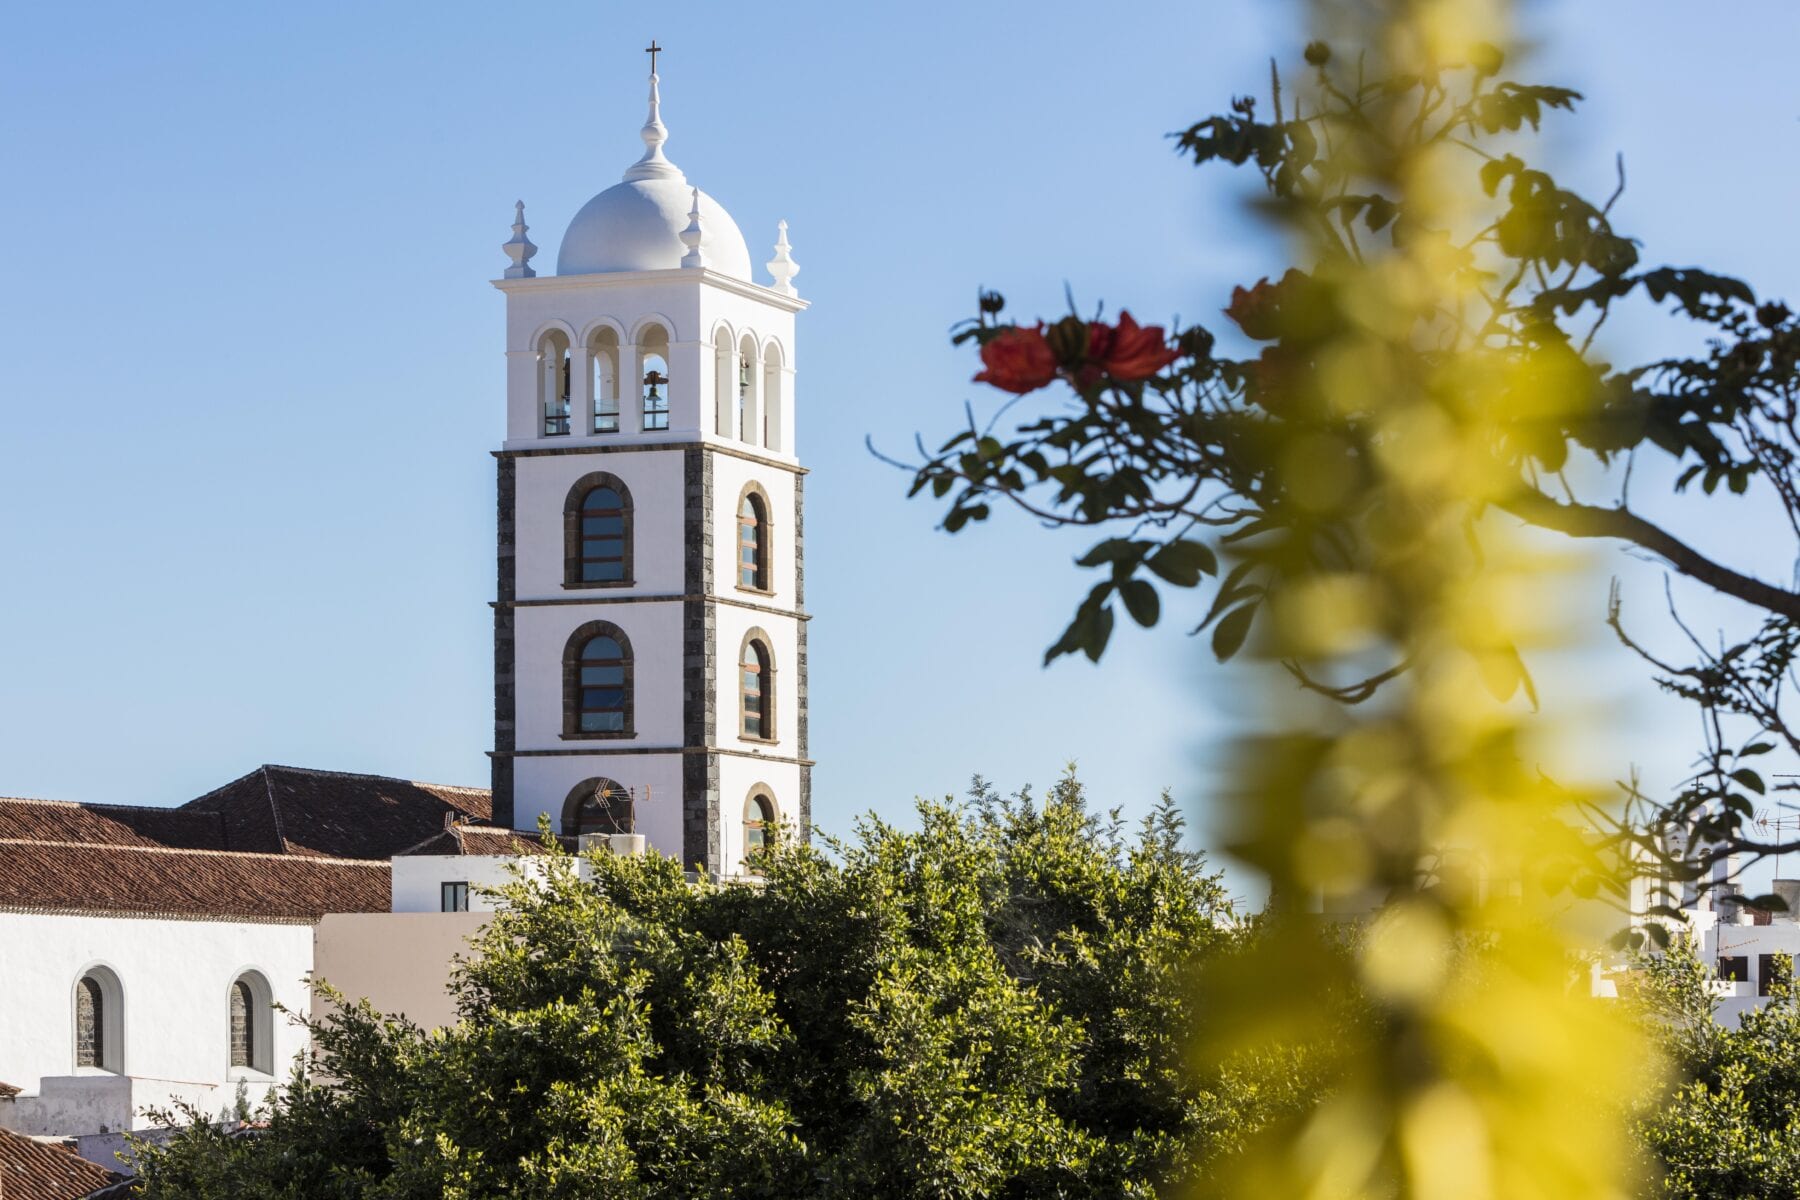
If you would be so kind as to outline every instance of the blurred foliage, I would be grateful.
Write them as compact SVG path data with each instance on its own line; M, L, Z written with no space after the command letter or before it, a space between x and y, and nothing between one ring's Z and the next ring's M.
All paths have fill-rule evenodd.
M1260 206L1290 238L1295 268L1234 291L1225 313L1260 353L1229 359L1210 329L1177 329L1163 338L1169 361L1154 367L1131 316L1008 324L993 292L957 338L980 349L983 381L1022 398L1053 386L1073 400L1008 432L973 422L918 469L913 488L948 501L947 531L987 517L999 498L1055 525L1124 525L1079 561L1103 573L1047 656L1104 653L1118 603L1141 626L1158 622L1167 587L1199 589L1215 655L1252 658L1227 813L1233 852L1271 880L1273 909L1246 952L1205 970L1201 995L1210 1017L1197 1054L1208 1070L1238 1053L1333 1041L1339 1074L1317 1107L1266 1127L1198 1187L1201 1194L1252 1197L1609 1197L1636 1191L1628 1105L1658 1070L1618 1007L1588 999L1586 971L1606 924L1590 900L1629 905L1631 861L1663 846L1660 834L1617 822L1619 803L1585 780L1558 787L1534 769L1543 754L1528 652L1569 642L1559 602L1583 582L1580 560L1520 527L1632 541L1719 590L1772 600L1766 586L1708 561L1627 507L1581 501L1566 470L1578 454L1605 469L1651 449L1697 465L1702 490L1743 490L1760 467L1739 454L1713 358L1620 371L1593 356L1594 339L1614 305L1640 295L1728 337L1767 329L1745 284L1698 270L1645 266L1609 214L1528 161L1530 137L1549 114L1573 109L1574 91L1505 79L1506 5L1463 0L1319 3L1299 87L1274 75L1266 114L1247 96L1177 137L1195 163L1250 166L1264 183ZM1309 907L1369 911L1350 954L1319 957ZM1338 1029L1331 997L1361 996L1370 1019Z
M461 1022L437 1034L346 1006L316 1025L315 1076L292 1081L257 1132L234 1135L201 1123L142 1153L144 1194L149 1199L452 1197L1113 1197L1163 1195L1274 1116L1303 1108L1329 1074L1329 1050L1242 1055L1200 1072L1181 1053L1205 1021L1189 986L1195 965L1240 954L1244 934L1214 875L1183 845L1181 816L1166 798L1135 835L1090 810L1072 772L1042 800L1001 796L979 779L967 805L921 804L917 833L868 819L833 858L789 842L762 853L760 883L690 884L674 859L587 857L588 881L559 855L541 883L514 884L455 981Z
M1330 349L1406 309L1417 368L1468 376L1442 414L1483 431L1455 448L1472 480L1468 518L1496 508L1521 524L1576 539L1607 539L1649 554L1695 585L1748 606L1746 626L1717 642L1688 633L1686 657L1658 657L1627 629L1616 593L1609 617L1619 636L1649 663L1661 688L1695 704L1701 739L1698 771L1676 791L1592 811L1617 856L1666 859L1670 882L1706 881L1728 856L1800 849L1800 836L1762 820L1765 797L1796 789L1751 758L1776 751L1800 761L1800 728L1787 720L1800 606L1791 578L1800 543L1800 320L1738 279L1699 268L1649 263L1611 216L1626 179L1604 200L1586 197L1540 165L1533 146L1544 122L1573 112L1580 94L1567 88L1507 78L1503 40L1407 61L1383 50L1384 28L1450 28L1488 6L1469 1L1317 4L1319 32L1293 82L1274 76L1266 102L1247 96L1174 136L1179 151L1197 165L1247 168L1261 183L1259 207L1293 235L1293 269L1236 289L1226 309L1235 339L1198 324L1168 332L1166 369L1117 371L1102 347L1113 327L1077 314L1028 326L1006 322L1003 297L990 291L955 339L981 348L984 381L1016 394L998 413L970 423L917 466L912 488L948 503L942 526L953 533L1009 504L1048 524L1107 530L1077 564L1100 574L1045 657L1103 655L1120 608L1140 626L1159 623L1171 588L1199 592L1190 622L1223 661L1287 609L1364 604L1378 624L1393 597L1325 588L1318 580L1355 575L1381 470L1382 409L1353 401L1331 372L1362 373L1375 365L1334 358ZM1288 646L1287 666L1301 685L1350 704L1365 700L1411 665L1397 650L1334 657L1329 674L1299 646ZM1672 342L1702 349L1627 365L1606 361L1597 342L1612 312L1629 303L1667 310ZM1743 494L1772 510L1783 586L1727 564L1725 550ZM1423 262L1441 285L1432 296L1398 294L1380 282L1383 262ZM1517 649L1497 645L1484 666L1489 685L1505 694L1532 686ZM1673 465L1671 491L1632 497L1633 466L1645 456ZM1054 384L1063 403L1020 413L1020 398ZM1450 461L1444 449L1417 445L1407 452ZM1252 357L1231 357L1223 346L1255 344Z

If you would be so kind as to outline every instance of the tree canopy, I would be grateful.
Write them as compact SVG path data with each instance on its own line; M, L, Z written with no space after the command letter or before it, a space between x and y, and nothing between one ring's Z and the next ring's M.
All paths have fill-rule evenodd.
M515 882L456 977L459 1023L436 1034L350 1006L319 1022L313 1076L297 1076L249 1137L197 1123L143 1156L144 1195L159 1198L634 1197L1111 1197L1162 1194L1270 1115L1303 1105L1318 1071L1299 1053L1206 1076L1191 1069L1184 1051L1200 1020L1189 975L1197 964L1235 953L1243 932L1217 878L1181 841L1181 817L1167 800L1133 837L1091 812L1072 773L1039 802L1025 793L1006 799L979 780L967 804L922 803L915 832L869 819L833 855L789 843L766 851L758 883L690 884L675 859L556 856L541 882Z

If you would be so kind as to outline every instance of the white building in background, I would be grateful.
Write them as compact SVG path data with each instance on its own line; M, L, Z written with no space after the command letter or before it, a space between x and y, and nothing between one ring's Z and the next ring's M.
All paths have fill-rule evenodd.
M795 455L795 316L801 311L783 222L765 285L754 280L746 242L728 213L665 157L657 75L652 73L642 156L576 214L564 235L554 277L536 275L521 202L501 289L506 295L507 427L499 458L499 593L495 607L496 724L492 787L496 820L529 828L545 813L562 834L637 832L660 851L716 876L739 873L747 848L775 820L808 830L810 813L801 465Z

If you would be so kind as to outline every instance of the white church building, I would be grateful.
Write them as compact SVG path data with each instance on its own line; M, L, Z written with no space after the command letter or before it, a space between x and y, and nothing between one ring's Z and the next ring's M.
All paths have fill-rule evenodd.
M521 202L505 252L505 432L497 457L498 532L492 787L468 788L269 765L176 808L0 798L0 1130L116 1148L118 1131L145 1127L147 1110L181 1102L218 1115L261 1099L291 1071L306 1035L272 1008L308 1011L313 976L433 1022L451 1014L442 987L449 956L481 922L482 892L516 856L535 852L540 815L570 846L599 840L620 853L649 847L715 879L744 875L746 856L778 822L807 837L810 824L802 468L796 456L795 318L802 310L783 222L761 281L733 218L668 159L653 54L642 154L570 220L551 276L538 274Z

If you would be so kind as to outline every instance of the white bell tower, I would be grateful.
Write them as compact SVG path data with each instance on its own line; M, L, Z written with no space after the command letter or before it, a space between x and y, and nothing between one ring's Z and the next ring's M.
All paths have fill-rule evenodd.
M808 307L797 296L783 221L766 284L754 281L745 241L729 214L666 158L653 51L644 153L618 183L590 199L566 229L554 277L536 275L521 202L506 251L513 262L494 285L507 296L507 429L498 458L498 591L495 610L494 820L529 830L545 812L560 833L641 833L655 849L718 876L741 873L745 853L777 821L804 837L810 829L802 484L805 472L795 456L795 315Z

